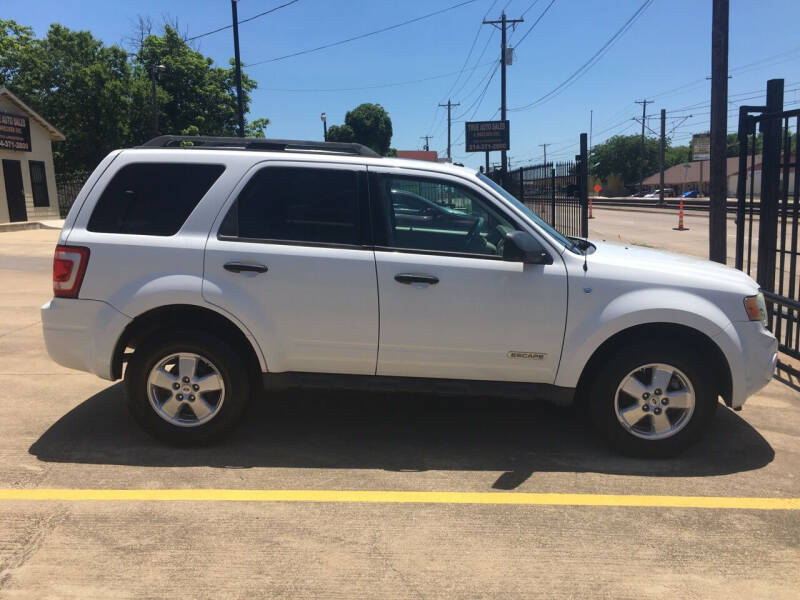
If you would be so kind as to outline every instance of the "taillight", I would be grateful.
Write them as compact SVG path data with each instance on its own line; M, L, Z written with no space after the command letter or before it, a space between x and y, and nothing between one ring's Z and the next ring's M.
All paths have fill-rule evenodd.
M88 262L90 253L89 248L63 245L57 245L55 252L53 266L53 292L55 297L77 298L83 279Z

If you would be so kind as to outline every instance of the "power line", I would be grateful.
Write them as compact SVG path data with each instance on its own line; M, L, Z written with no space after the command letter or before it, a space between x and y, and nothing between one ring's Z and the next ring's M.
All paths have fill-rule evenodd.
M455 87L458 83L467 65L478 40L482 31L482 26L479 25L467 55L457 77L453 82L448 90L443 97L452 97L452 93ZM438 114L439 106L438 104L434 111L432 119L428 130L432 131L434 128ZM491 5L484 15L485 18L497 2L497 0L493 0ZM473 72L484 53L482 53L475 66L471 69L471 73ZM435 136L438 132L438 126L434 132Z
M451 6L403 22L394 24L383 28L348 38L334 42L280 56L251 63L249 67L278 61L290 58L315 52L379 34L435 16L461 7L475 2L478 0L466 0Z
M602 45L600 49L564 81L555 88L529 104L515 108L509 110L516 111L526 110L542 103L551 98L573 83L599 61L602 57L611 47L633 24L655 0L646 0L621 27Z
M471 45L467 55L462 66L458 76L451 86L447 93L443 96L449 97L451 94L455 86L458 82L468 63L479 37L482 30L482 26L480 24L474 37ZM493 0L493 1L483 18L489 13L494 6L498 0Z
M486 82L484 88L468 108L466 108L462 114L455 117L456 120L461 119L469 113L484 94L485 94L489 84L496 73L499 67L494 61L492 61L493 67L489 69L484 77L482 77L478 84L466 97L471 97L475 91L479 89L485 80Z
M290 1L278 6L245 19L236 21L239 25L256 19L298 2L298 0L290 0ZM200 38L232 28L233 24L227 25L221 27L186 39L185 41L193 41Z
M519 47L519 46L532 31L545 15L555 2L557 0L552 0L548 5L542 12L532 25L526 32L523 36L515 45L515 49ZM528 10L531 8L530 6Z
M258 88L266 91L293 92L329 92L352 91L375 89L407 85L451 77L460 71L450 72L418 79L365 86L334 88ZM493 65L495 61L478 64L470 68L471 71L490 64Z

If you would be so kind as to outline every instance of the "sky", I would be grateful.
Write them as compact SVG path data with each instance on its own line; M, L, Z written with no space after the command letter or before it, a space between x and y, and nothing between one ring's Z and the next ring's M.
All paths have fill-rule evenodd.
M464 121L499 119L500 95L500 32L481 20L499 18L503 9L509 18L525 18L509 35L508 45L515 48L513 63L507 70L507 101L511 135L510 167L541 162L545 143L549 160L571 160L577 151L580 132L590 133L594 145L613 135L639 133L642 106L635 101L647 99L648 128L658 132L660 108L668 110L667 130L676 145L688 143L692 134L708 131L711 55L711 0L298 0L290 5L240 25L241 56L245 72L258 82L247 118L269 117L268 138L322 139L321 112L327 113L328 125L341 124L347 111L366 101L382 104L393 122L393 148L422 149L424 135L431 135L430 149L446 154L447 134L446 109L436 106L450 99L461 106L453 108L453 159L475 167L484 162L484 153L465 153ZM730 0L729 79L729 132L735 132L738 105L763 102L767 79L784 78L786 107L800 107L800 0ZM148 16L156 23L176 20L189 38L231 23L229 0L139 0L135 2L108 0L0 0L0 14L32 28L41 37L55 21L73 29L88 30L108 44L125 45L139 15ZM223 65L233 56L232 31L227 29L195 40L194 47ZM238 0L239 21L291 0ZM287 58L281 57L388 27L439 11L433 16L340 45ZM499 153L492 153L491 162L499 161Z

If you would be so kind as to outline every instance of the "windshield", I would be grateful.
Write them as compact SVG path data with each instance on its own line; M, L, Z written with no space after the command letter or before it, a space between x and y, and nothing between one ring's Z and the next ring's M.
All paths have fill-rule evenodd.
M573 250L573 243L567 238L561 234L532 211L524 204L502 187L486 176L482 173L477 173L478 178L487 184L522 211L525 215L547 232L551 236L569 250Z

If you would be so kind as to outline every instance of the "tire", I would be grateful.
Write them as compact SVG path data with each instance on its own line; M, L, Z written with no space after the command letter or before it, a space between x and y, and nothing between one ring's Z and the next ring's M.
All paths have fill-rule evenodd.
M170 330L140 343L129 361L125 376L128 409L142 428L157 439L173 445L204 445L220 439L234 429L240 420L250 397L250 382L243 358L224 340L210 333L186 330Z
M636 343L621 349L597 368L591 382L584 391L592 423L600 435L615 449L627 455L642 458L665 458L677 455L699 440L709 427L718 404L718 396L712 371L702 356L691 347L670 342L666 343Z

